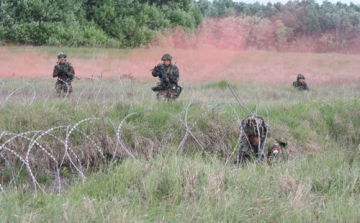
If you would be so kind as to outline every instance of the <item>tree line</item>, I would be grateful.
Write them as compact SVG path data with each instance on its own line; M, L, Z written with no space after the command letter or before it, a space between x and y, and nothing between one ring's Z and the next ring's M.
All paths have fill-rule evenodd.
M320 51L331 51L344 49L348 49L354 47L360 48L360 5L353 4L333 3L325 0L321 5L314 0L301 0L290 1L285 4L277 3L260 4L258 3L250 4L234 2L231 0L215 0L211 3L206 0L200 0L199 3L202 13L206 17L218 18L241 17L248 25L253 26L249 36L245 37L254 40L249 42L258 48L269 38L261 38L265 30L270 27L274 31L271 33L272 41L268 46L273 47L279 46L287 48L287 46L297 42L305 44L312 44L321 47Z
M7 43L42 45L97 46L122 47L133 47L145 45L172 28L179 27L190 33L194 33L205 18L233 18L240 19L257 28L246 37L254 40L247 43L253 47L262 48L257 42L268 25L274 28L271 32L266 34L272 36L278 44L285 46L290 43L306 38L318 41L328 50L332 50L356 44L360 45L360 5L351 4L333 3L326 1L320 4L312 0L296 0L285 3L251 4L226 0L216 0L212 1L204 0L101 0L0 0L0 42Z
M186 29L193 30L200 24L202 17L200 8L193 4L192 0L173 0L161 1L157 0L147 1L141 0L137 1L133 0L64 0L60 1L54 0L0 0L0 41L5 42L22 44L45 45L95 46L128 47L133 47L146 44L162 31L169 29L176 26L180 26Z

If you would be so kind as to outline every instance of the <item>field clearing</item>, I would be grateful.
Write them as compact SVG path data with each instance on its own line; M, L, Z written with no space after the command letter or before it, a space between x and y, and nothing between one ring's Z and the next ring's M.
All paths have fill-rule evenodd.
M156 64L164 49L126 51L87 49L66 49L78 53L73 63L83 80L73 82L74 92L69 99L55 97L54 80L50 76L57 48L14 48L1 55L1 71L9 68L24 71L33 61L35 65L29 72L37 75L10 76L1 74L0 85L0 222L231 222L358 222L360 205L360 97L359 77L353 73L359 68L358 56L331 54L285 54L266 52L227 52L209 54L210 60L205 52L174 50L174 57L183 58L187 65L196 60L198 64L182 69L181 84L185 89L177 102L155 101L155 95L150 88L157 82L144 67ZM253 164L238 169L233 163L239 135L239 122L248 115L238 104L227 87L228 83L233 87L247 107L269 120L273 137L287 141L290 158L289 162L273 166ZM311 92L300 92L292 88L291 84L300 67L309 67L305 73ZM119 78L115 71L123 64L133 69L134 80ZM15 56L26 55L25 51L31 51L33 56L16 61ZM44 69L43 75L34 71L43 69L39 64L45 64L50 70ZM106 68L110 70L100 79L100 72ZM91 71L85 75L81 69ZM11 65L11 58L16 65Z
M137 80L142 82L155 81L149 71L159 62L162 55L167 52L173 55L174 61L179 67L181 74L181 81L188 82L200 82L219 81L224 79L240 83L290 84L295 80L297 73L303 73L312 87L313 84L322 85L334 85L352 83L360 83L360 59L359 55L345 54L283 53L259 51L231 51L212 49L202 49L196 50L157 48L128 50L114 49L79 48L69 48L14 46L7 47L1 46L0 51L0 77L8 77L13 76L21 78L51 77L53 68L56 63L56 52L61 51L68 53L69 60L73 65L79 77L89 77L103 73L103 78L116 78L120 75L130 74Z

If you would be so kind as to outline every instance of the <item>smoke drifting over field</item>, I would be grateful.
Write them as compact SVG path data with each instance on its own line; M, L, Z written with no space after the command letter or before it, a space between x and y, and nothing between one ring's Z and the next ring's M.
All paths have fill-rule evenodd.
M132 51L123 59L104 53L98 54L94 51L91 57L75 57L69 54L69 60L75 68L77 75L84 78L99 74L103 71L103 78L116 78L118 74L130 74L136 79L142 81L157 81L151 75L150 69L160 62L161 55L167 52L173 55L174 61L179 67L181 74L181 82L193 82L216 81L224 79L237 82L282 83L290 84L295 78L297 73L302 73L306 75L307 81L311 84L334 84L359 82L360 61L358 57L354 55L328 54L290 53L280 53L253 51L236 51L213 49L187 49L153 48L151 49L137 49ZM51 77L53 68L56 62L56 55L50 55L35 48L27 47L20 50L12 51L5 47L0 47L0 77L7 77L11 76L28 78L41 77Z
M357 55L337 54L297 53L293 52L284 53L250 50L246 41L249 35L249 31L240 20L223 19L225 20L205 20L196 33L192 34L186 34L180 30L176 30L152 43L145 49L134 49L124 55L125 50L88 49L74 48L70 49L58 48L12 47L0 46L0 77L7 77L11 76L28 78L41 77L51 77L53 68L56 63L56 51L63 51L68 52L69 60L75 68L77 76L88 77L102 73L104 78L115 78L119 75L130 74L136 79L142 81L158 81L151 76L150 70L157 64L164 53L170 53L179 67L182 82L195 82L216 81L225 79L237 82L282 83L291 84L298 73L304 73L309 84L332 84L360 82L358 72L360 68L360 62ZM265 45L274 43L271 35L273 27L266 25L267 29L262 29L264 39L260 41ZM297 50L301 51L311 51L312 44L298 44L303 47ZM296 44L287 49L296 50Z

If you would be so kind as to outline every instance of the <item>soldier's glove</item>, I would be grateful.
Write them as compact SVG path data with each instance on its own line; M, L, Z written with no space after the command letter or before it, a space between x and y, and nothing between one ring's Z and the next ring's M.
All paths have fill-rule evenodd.
M278 147L274 147L272 150L272 154L273 156L277 156L279 153L279 148Z

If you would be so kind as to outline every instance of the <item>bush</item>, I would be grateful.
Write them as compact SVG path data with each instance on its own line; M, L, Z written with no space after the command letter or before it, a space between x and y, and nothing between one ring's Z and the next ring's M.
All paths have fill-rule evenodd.
M4 42L5 37L6 39L6 30L1 24L0 26L0 44L3 44Z
M191 0L185 0L181 2L172 1L162 4L152 4L135 2L130 0L121 0L117 1L109 0L103 0L95 2L90 0L84 1L65 0L60 4L53 0L44 2L39 0L19 1L15 2L5 0L0 3L0 41L6 41L23 44L44 45L93 46L134 47L144 45L151 41L157 34L168 28L176 26L181 26L192 29L199 25L202 19L201 12L193 6Z

